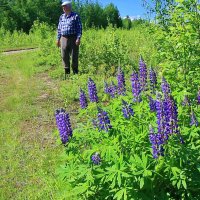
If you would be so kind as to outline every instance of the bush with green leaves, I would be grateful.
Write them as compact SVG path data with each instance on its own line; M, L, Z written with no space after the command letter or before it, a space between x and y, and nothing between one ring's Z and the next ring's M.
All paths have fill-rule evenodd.
M199 192L200 183L199 179L200 171L200 128L198 122L200 120L199 109L199 94L196 88L194 100L186 98L185 93L176 90L170 82L159 76L157 84L155 73L153 77L151 69L147 70L145 63L140 59L140 68L131 74L131 81L123 78L123 74L122 69L118 71L117 79L112 82L105 81L105 88L96 90L95 82L89 79L88 84L82 82L82 87L80 99L81 106L77 119L78 123L73 131L72 136L68 136L68 140L65 144L65 152L63 156L64 163L57 172L67 187L60 191L61 198L66 199L95 199L99 200L110 199L139 199L143 200L160 199L200 199ZM64 120L62 125L57 124L63 134L66 130ZM62 115L60 119L57 115L57 119L63 120ZM71 127L68 120L67 127Z
M118 64L122 65L124 70L129 73L133 68L137 66L136 60L141 53L144 57L151 65L156 65L156 61L152 55L157 53L154 47L154 39L153 35L149 34L147 26L144 24L136 26L138 27L131 30L127 30L117 29L110 26L106 29L92 29L84 30L81 42L79 54L79 70L81 74L86 73L94 73L105 74L108 76L115 74ZM45 32L47 37L41 40L40 50L38 58L38 64L45 64L53 66L62 66L60 50L55 44L56 38L55 31L51 30L50 32L48 27L46 27L46 32ZM44 29L45 27L37 25L37 32L41 32L40 29ZM153 54L149 54L150 51Z
M156 14L156 21L155 32L155 43L158 50L157 59L158 63L162 66L162 71L166 73L169 79L175 83L183 82L182 89L185 88L188 92L192 91L193 87L197 87L199 83L200 73L199 75L200 65L200 31L199 33L200 25L200 5L198 0L159 0L153 1L155 5L154 9ZM176 85L179 87L179 84Z

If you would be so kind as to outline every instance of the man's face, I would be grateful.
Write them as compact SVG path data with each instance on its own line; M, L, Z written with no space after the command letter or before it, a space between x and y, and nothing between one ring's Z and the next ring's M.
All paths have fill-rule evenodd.
M63 7L63 11L66 12L70 12L71 10L71 5L69 4L62 6Z

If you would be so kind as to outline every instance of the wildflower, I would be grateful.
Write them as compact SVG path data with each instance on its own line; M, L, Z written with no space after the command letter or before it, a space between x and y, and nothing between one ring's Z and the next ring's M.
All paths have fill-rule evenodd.
M122 100L123 108L122 106L122 111L125 118L128 119L135 114L134 113L134 112L130 104L129 106L128 103L126 101Z
M138 75L136 72L133 72L131 76L132 89L133 97L134 95L134 100L135 102L139 102L141 101L140 92L141 94L141 89L139 80Z
M149 98L149 104L150 110L151 112L155 112L156 110L156 102L151 96L147 97Z
M152 126L150 126L149 137L149 139L152 145L153 155L153 156L156 160L159 156L164 156L164 149L163 145L164 143L163 138L161 134L156 134L155 135L154 130Z
M61 108L61 109L56 110L55 115L57 125L60 135L61 140L63 144L66 144L68 141L70 139L68 138L72 136L72 131L69 115L65 110Z
M153 68L151 66L149 73L150 86L153 94L154 92L155 94L155 90L157 83L157 77L155 72Z
M171 92L170 86L169 85L165 78L163 76L161 86L163 94L165 95L163 96L168 96Z
M118 89L117 86L112 82L109 86L105 81L104 86L104 91L105 93L110 95L112 97L110 98L115 98L117 94Z
M125 79L123 71L120 69L120 66L118 69L117 81L118 79L118 94L121 95L125 95L126 90L125 85L126 87L125 83Z
M174 100L171 96L167 97L166 97L163 102L164 117L165 123L165 133L167 134L178 133L178 111L177 106Z
M141 86L141 90L145 90L147 83L147 68L145 63L141 55L139 62L139 78Z
M84 109L88 106L87 99L85 93L81 88L80 90L80 98L79 96L80 104L81 108Z
M95 152L97 153L93 154L91 159L92 161L95 165L99 165L101 161L101 159L99 153Z
M160 134L164 132L164 117L163 108L163 104L161 99L158 93L157 98L155 103L156 109L157 123L158 129L158 133Z
M198 125L198 121L196 117L194 112L192 110L191 115L191 120L190 124L191 126L194 125L197 127Z
M111 97L111 98L115 98L117 94L117 90L118 90L117 86L112 82L110 86L109 87L109 93Z
M96 86L94 82L91 78L89 78L88 83L88 89L89 97L91 102L98 102L98 99Z
M108 130L112 128L111 123L110 125L110 120L108 116L107 112L106 112L103 110L99 108L98 109L98 116L97 114L98 122L98 128L101 130L106 130L104 131L108 132Z

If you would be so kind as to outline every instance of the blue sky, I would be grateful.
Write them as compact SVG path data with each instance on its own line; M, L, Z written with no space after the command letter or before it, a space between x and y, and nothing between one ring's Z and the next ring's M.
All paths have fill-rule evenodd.
M145 18L145 9L142 5L142 0L98 0L99 3L104 6L110 3L112 3L117 6L118 9L120 13L121 17L125 17L127 15L135 17L141 16L139 17Z

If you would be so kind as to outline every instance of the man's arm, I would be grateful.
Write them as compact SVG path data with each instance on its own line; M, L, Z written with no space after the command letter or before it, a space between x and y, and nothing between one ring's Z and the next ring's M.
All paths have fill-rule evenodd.
M80 45L80 41L82 34L82 24L79 16L77 16L76 21L76 27L77 37L76 44L79 45Z
M57 42L56 43L58 47L60 47L60 43L61 33L61 24L62 16L60 16L57 30Z

